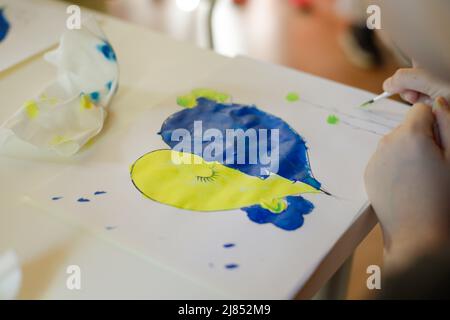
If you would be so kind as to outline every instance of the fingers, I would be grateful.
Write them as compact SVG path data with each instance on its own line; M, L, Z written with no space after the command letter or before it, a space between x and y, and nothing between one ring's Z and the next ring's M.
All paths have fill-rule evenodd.
M392 93L403 93L409 91L413 91L427 95L431 94L430 93L430 84L431 82L428 75L421 69L413 68L408 69L400 69L391 77L384 82L383 87L385 91ZM417 103L413 99L418 97L410 97L412 102L410 103Z
M450 159L450 108L449 104L446 99L440 97L436 99L436 100L433 106L433 111L436 117L437 125L440 136L441 141L441 145L444 150L447 159Z
M428 136L433 138L434 136L433 127L434 129L435 119L431 107L425 104L421 103L416 103L411 109L408 113L405 121L404 126L412 131L412 132L417 133L424 134Z
M416 91L407 90L403 92L400 95L402 99L410 103L411 104L416 104L421 96L421 94L420 93ZM387 91L390 92L392 91Z

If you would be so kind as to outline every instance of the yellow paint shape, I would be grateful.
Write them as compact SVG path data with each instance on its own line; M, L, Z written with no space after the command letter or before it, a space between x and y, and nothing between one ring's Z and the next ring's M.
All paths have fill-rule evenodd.
M279 213L286 209L287 204L282 200L287 196L308 193L320 193L320 191L306 184L299 182L295 183L277 175L272 175L265 180L258 177L251 176L216 162L205 162L202 158L195 155L186 154L170 150L158 150L147 154L136 161L131 168L131 179L138 190L147 197L155 201L179 208L188 210L205 212L231 210L261 204L266 208ZM175 164L172 159L189 159L190 155L194 161L189 163Z
M39 114L39 108L37 104L34 100L30 100L26 102L25 103L25 108L26 114L29 119L35 119Z
M281 213L286 210L286 209L288 206L287 201L284 199L272 199L268 201L264 201L260 203L261 207L270 211L273 213Z

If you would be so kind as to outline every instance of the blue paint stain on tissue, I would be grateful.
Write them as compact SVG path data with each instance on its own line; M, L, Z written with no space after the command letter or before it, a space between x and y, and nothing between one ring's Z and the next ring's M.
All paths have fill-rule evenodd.
M77 201L81 203L83 203L90 202L90 200L85 198L79 198Z
M95 103L98 103L100 101L100 97L101 97L99 92L92 92L91 94L90 92L90 96L89 94L91 100Z
M109 43L105 41L101 44L97 45L97 49L101 52L106 59L113 62L117 61L116 55L112 47Z
M0 42L4 40L6 37L8 33L10 28L10 24L7 19L4 12L4 8L0 8Z

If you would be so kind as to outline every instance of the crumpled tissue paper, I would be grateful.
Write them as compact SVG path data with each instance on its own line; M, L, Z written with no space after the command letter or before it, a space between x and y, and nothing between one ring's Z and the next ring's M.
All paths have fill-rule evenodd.
M119 69L115 52L95 21L91 19L83 22L81 29L68 30L62 35L59 46L56 50L46 54L45 59L56 67L58 71L57 79L41 92L36 98L28 100L15 114L2 125L2 133L9 137L13 135L24 141L40 148L52 150L63 156L69 156L78 152L82 146L86 144L102 130L107 113L106 109L118 89ZM9 138L2 137L4 142Z

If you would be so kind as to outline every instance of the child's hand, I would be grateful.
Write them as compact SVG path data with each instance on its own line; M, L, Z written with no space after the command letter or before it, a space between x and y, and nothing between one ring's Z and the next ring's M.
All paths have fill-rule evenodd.
M372 205L378 217L383 230L386 248L395 252L390 255L397 259L402 257L406 260L440 243L443 238L447 236L449 231L450 203L450 108L444 98L438 98L432 111L430 106L421 103L414 105L410 111L404 124L382 139L376 152L369 163L365 176L367 192ZM436 133L440 134L440 139L436 139Z
M391 77L386 80L383 86L385 91L395 94L400 94L404 100L412 104L420 102L427 104L432 105L434 100L438 97L443 97L449 101L450 101L450 85L444 83L434 78L421 68L410 68L408 69L400 69Z

